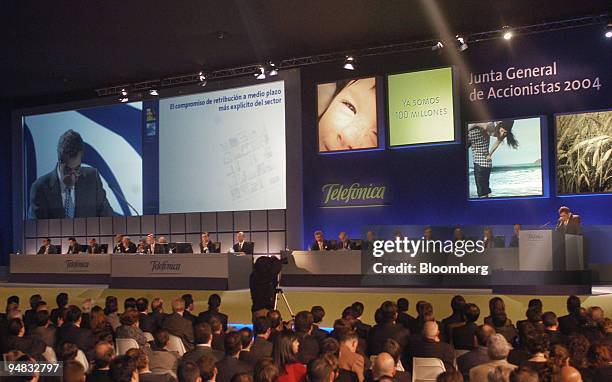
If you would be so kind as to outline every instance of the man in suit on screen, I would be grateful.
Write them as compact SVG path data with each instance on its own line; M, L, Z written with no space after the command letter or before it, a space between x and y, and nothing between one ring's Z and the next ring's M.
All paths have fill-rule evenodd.
M44 238L42 244L37 253L38 254L57 254L57 251L55 246L51 244L51 240L48 238Z
M67 130L59 139L57 148L58 162L53 170L37 179L32 185L30 192L30 204L28 214L29 219L47 219L85 217L112 216L113 211L108 201L97 169L90 167L81 167L84 150L84 144L80 134L72 130Z
M581 225L581 221L580 216L571 213L571 211L567 206L563 206L559 208L559 217L558 222L556 226L556 231L565 234L569 234L578 235L582 234Z
M243 232L238 232L236 235L236 242L233 247L234 252L239 253L243 253L252 255L254 252L254 243L252 242L245 241L244 234Z

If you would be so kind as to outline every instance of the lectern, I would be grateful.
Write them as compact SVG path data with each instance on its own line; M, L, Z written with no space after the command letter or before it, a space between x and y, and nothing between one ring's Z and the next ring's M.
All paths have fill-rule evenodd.
M583 238L579 235L567 235L551 230L525 230L520 232L519 237L519 270L524 271L571 271L584 269L583 246Z

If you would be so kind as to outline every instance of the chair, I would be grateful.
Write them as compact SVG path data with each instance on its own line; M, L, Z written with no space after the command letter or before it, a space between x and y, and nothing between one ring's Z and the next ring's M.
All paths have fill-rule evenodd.
M419 382L436 381L437 376L445 371L445 367L443 363L439 358L433 358L413 357L413 363L412 382Z
M129 350L133 348L139 349L139 346L136 340L132 338L117 338L116 341L116 354L119 355L123 355Z
M153 335L149 332L143 332L144 336L145 337L147 342L151 342L155 340L154 339Z
M52 347L47 346L42 354L46 361L50 363L56 363L57 361L56 353Z
M89 364L85 355L83 351L79 349L75 358L76 361L82 364L86 372L87 373L89 369Z
M455 349L455 359L456 359L465 354L469 352L469 350L461 349Z
M214 248L213 253L220 253L221 251L221 242L213 242L213 244Z
M185 347L181 339L178 337L170 334L169 337L169 341L166 347L167 351L175 351L182 357L186 351Z

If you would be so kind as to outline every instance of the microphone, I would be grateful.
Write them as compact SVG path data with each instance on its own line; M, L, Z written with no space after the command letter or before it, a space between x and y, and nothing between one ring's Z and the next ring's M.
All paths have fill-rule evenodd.
M114 192L115 196L127 204L130 209L134 212L136 216L142 216L123 195L122 193L117 190L113 187L109 185L110 190Z
M547 228L551 223L550 219L549 221L548 221L544 224L539 227L540 229Z

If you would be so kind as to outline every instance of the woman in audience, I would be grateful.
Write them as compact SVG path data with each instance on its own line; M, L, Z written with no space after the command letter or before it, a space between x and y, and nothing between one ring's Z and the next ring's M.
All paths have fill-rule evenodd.
M121 315L120 320L121 326L118 327L116 331L116 338L130 338L136 340L140 348L143 348L147 343L146 336L145 338L143 331L139 327L139 312L135 309L132 308L128 309Z
M294 333L284 333L276 338L273 348L273 359L280 372L279 382L301 382L306 373L306 367L298 361L297 356L299 349L299 341Z
M96 306L92 308L90 315L90 321L89 323L91 330L94 335L96 343L100 341L111 342L111 344L114 340L114 332L103 310L100 306Z

